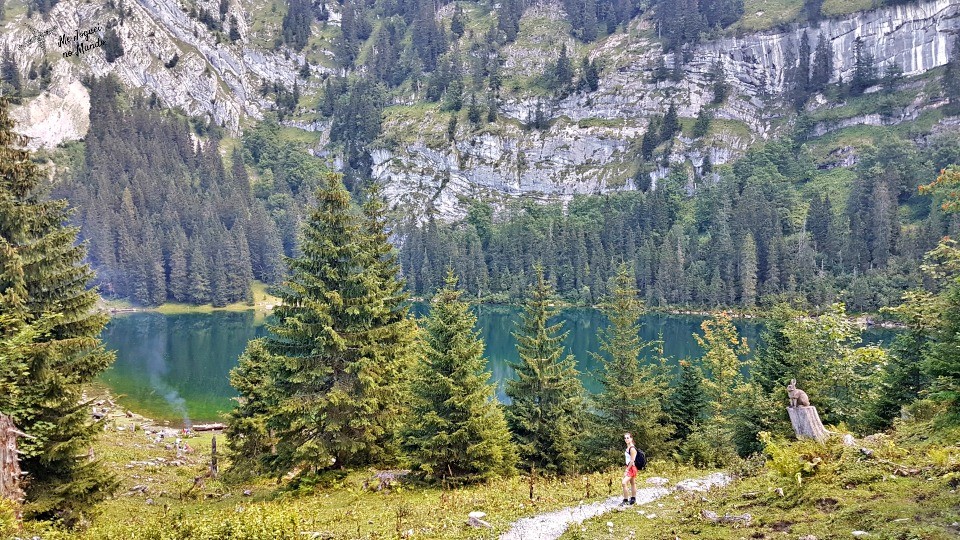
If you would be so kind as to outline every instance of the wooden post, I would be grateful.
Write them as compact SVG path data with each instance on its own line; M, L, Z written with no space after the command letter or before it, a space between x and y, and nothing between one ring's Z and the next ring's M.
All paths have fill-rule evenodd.
M531 469L529 479L529 497L531 501L534 499L534 485L535 467L531 465Z
M816 408L812 406L799 406L795 407L786 407L797 438L810 438L822 443L828 439L830 434L824 427L820 419Z
M216 478L218 473L218 464L217 447L217 443L216 436L212 437L211 450L211 464L210 469L211 477Z
M16 437L25 435L16 428L11 419L0 413L0 497L12 500L16 509L18 521L20 517L19 508L24 498L24 494L21 484L23 473L20 468Z

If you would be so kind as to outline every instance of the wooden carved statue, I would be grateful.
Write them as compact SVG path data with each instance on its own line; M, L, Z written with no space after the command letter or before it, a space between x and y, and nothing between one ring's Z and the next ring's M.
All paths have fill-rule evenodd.
M796 388L796 379L792 379L790 383L787 387L787 391L790 401L790 407L803 406L810 406L809 397L804 391Z
M787 388L787 393L790 400L790 404L787 410L797 438L810 438L822 442L829 438L830 434L824 427L820 419L816 408L811 406L807 393L796 387L796 379L792 379Z

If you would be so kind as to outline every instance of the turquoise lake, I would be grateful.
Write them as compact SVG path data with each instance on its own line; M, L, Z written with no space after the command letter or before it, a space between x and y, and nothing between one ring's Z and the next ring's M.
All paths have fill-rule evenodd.
M253 312L217 312L210 314L166 315L148 312L116 315L101 334L106 347L117 352L116 362L101 378L125 406L151 417L175 423L219 420L224 412L232 408L235 394L228 380L228 373L236 364L248 341L265 333L264 319ZM479 330L486 344L485 354L492 377L498 384L498 397L503 401L503 381L513 374L507 363L518 360L513 333L520 310L513 307L481 306L477 308ZM578 308L563 311L555 320L564 322L568 334L565 345L576 358L586 388L594 392L598 387L593 375L598 366L591 353L599 350L597 331L606 325L606 319L595 309ZM698 359L702 353L692 335L699 332L703 317L673 315L647 314L642 321L641 337L647 340L656 340L662 333L664 353L674 365L682 358ZM753 349L763 327L757 322L739 321L735 324ZM870 332L865 337L867 341L887 341L892 332Z

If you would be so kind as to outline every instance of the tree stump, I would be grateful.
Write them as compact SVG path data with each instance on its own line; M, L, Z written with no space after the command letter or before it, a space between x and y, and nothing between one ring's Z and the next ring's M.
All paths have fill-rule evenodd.
M24 493L21 486L21 482L23 474L20 467L16 439L18 435L23 435L14 425L11 419L0 413L0 497L6 498L14 502L15 508L19 508L19 504L23 501Z
M824 427L820 419L816 408L812 406L799 406L795 407L786 407L795 433L798 438L810 438L822 443L828 439L830 434Z

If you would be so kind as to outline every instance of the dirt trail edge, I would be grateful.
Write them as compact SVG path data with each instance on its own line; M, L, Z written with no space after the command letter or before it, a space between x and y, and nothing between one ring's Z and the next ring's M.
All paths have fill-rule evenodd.
M515 522L509 531L500 536L500 540L554 540L560 537L571 524L580 524L585 520L601 515L618 507L622 498L612 497L604 501L580 505L521 519ZM670 489L662 487L654 487L638 489L636 503L643 504L657 500L674 491L703 491L728 484L731 480L730 476L724 473L713 473L708 476L680 481Z

